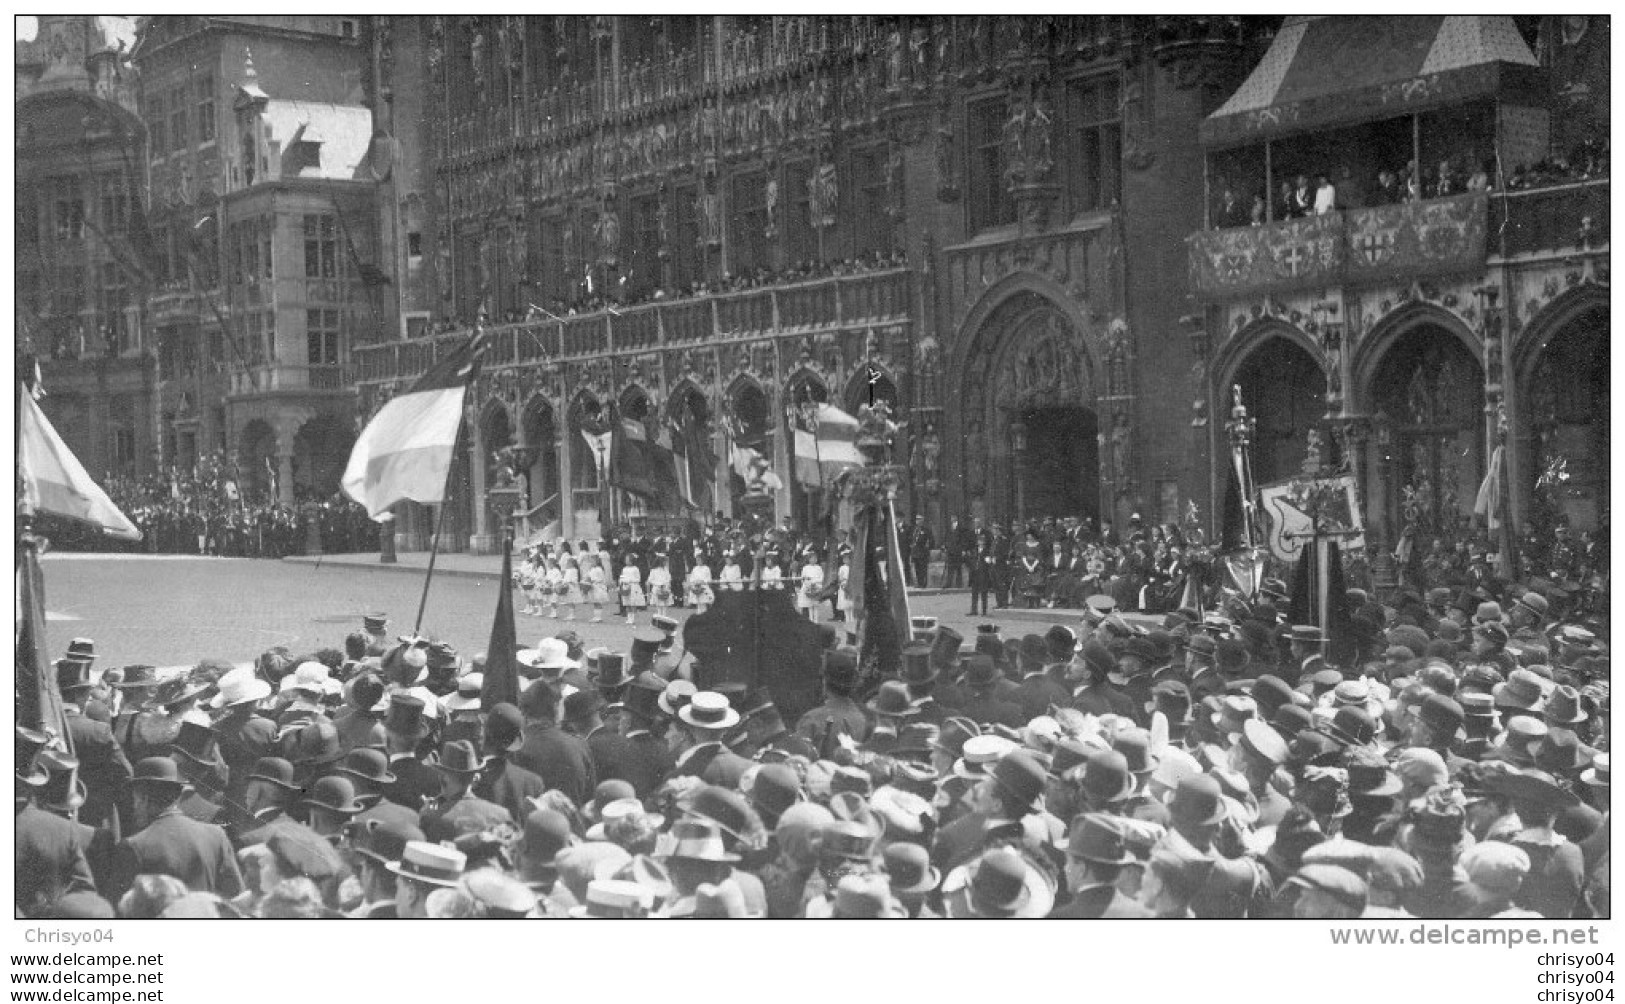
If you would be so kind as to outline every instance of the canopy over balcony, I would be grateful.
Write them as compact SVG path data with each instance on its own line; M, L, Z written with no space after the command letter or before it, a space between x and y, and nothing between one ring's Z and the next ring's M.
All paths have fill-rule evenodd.
M1264 57L1241 87L1201 125L1200 138L1205 147L1231 146L1376 119L1400 116L1481 98L1507 97L1534 102L1539 63L1509 16L1470 15L1374 16L1299 16L1287 18Z

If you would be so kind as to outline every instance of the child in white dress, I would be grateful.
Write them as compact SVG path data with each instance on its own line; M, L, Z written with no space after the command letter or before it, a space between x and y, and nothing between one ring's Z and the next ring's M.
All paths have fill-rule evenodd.
M849 558L843 556L837 572L837 578L838 588L836 600L836 621L846 621L850 619L853 608L853 602L849 587L851 568Z
M818 562L816 553L809 552L800 570L800 588L797 594L797 606L813 623L817 623L822 602L820 595L824 585L824 570Z
M603 621L603 607L608 603L610 598L607 585L608 577L601 562L596 555L590 554L582 559L587 563L583 575L588 601L593 607L594 612L591 620L595 623Z
M760 589L779 590L783 588L783 572L778 563L778 559L776 555L769 553L764 560L764 565L760 574Z
M638 565L631 561L623 566L619 578L619 588L621 605L626 612L626 622L629 626L635 625L636 611L646 606L647 602L643 588L641 571Z
M710 567L702 560L697 560L689 573L687 581L688 602L699 613L704 613L715 599L711 585L712 577Z
M656 557L654 566L649 570L646 581L649 604L657 617L665 615L667 608L673 604L672 578L666 557Z
M580 582L580 574L577 561L567 554L561 561L561 585L559 591L559 604L565 607L565 620L575 620L575 606L582 601Z
M741 591L742 573L741 568L734 554L729 554L726 558L719 577L722 589L733 591Z
M556 619L558 615L557 608L560 598L560 593L563 587L563 576L557 559L549 558L547 562L545 574L541 588L547 604L547 616Z

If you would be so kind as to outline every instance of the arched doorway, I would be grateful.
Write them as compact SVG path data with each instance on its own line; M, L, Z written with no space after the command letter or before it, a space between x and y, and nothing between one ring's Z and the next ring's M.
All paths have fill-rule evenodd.
M978 337L998 339L991 347L991 365L974 362L966 367L962 398L966 411L961 427L965 485L972 513L999 519L1033 519L1047 516L1083 518L1093 524L1102 517L1101 422L1096 410L1090 368L1080 334L1069 317L1053 302L1028 290L1007 297L984 321Z
M675 426L674 445L678 461L678 474L680 487L692 502L700 519L714 511L716 504L715 477L717 461L713 444L713 426L710 406L704 394L691 384L683 383L676 388L667 405L668 415Z
M530 520L533 528L543 527L562 515L559 473L559 447L553 409L545 399L538 396L528 402L522 414L521 423L521 441L534 450L534 458L528 472L531 507L544 507Z
M878 401L885 401L895 418L900 415L899 397L896 385L891 376L878 366L865 362L849 380L845 397L844 409L855 416L864 405L872 406Z
M658 422L653 421L654 410L648 394L641 386L634 384L624 388L617 400L620 418L633 420L642 424L646 434L651 440L659 434ZM635 521L645 520L653 511L645 499L633 493L617 489L612 488L612 519L617 533ZM621 430L618 426L615 431L618 436Z
M485 507L485 532L500 540L504 532L507 515L517 501L518 488L509 473L508 455L503 452L514 443L513 427L506 408L493 400L487 407L481 418L480 441L483 448L484 496L479 503Z
M771 524L774 500L772 482L766 478L776 467L773 434L774 424L771 404L765 391L753 381L747 379L739 382L729 396L732 425L732 456L730 460L730 493L735 515L748 514L765 517Z
M294 464L296 493L307 497L328 498L336 493L356 435L351 422L336 415L324 414L311 419L299 429L294 441Z
M1326 377L1318 361L1303 347L1285 336L1269 335L1248 352L1223 390L1216 419L1222 424L1234 403L1233 387L1240 386L1242 402L1257 425L1250 450L1253 479L1256 485L1269 485L1292 477L1300 471L1307 452L1308 429L1322 427L1326 409ZM1329 436L1322 435L1322 463L1337 464L1336 447Z
M254 501L276 501L275 481L277 466L275 430L263 419L253 419L245 425L238 439L239 469L247 499Z
M1389 345L1374 370L1368 393L1383 446L1381 508L1382 523L1396 535L1408 525L1416 530L1419 545L1440 538L1451 541L1467 535L1477 492L1485 471L1483 368L1456 335L1435 324L1421 323L1401 334Z
M1590 533L1606 521L1609 492L1609 310L1599 305L1580 314L1561 327L1534 356L1525 379L1522 408L1528 433L1527 462L1521 466L1532 503L1527 512L1525 529L1544 541L1556 519L1566 519L1573 530Z
M810 529L821 520L826 503L826 490L822 480L822 471L816 462L808 466L799 457L794 439L798 430L816 437L816 405L829 403L829 394L824 380L806 371L794 375L786 387L787 402L797 428L791 430L792 472L791 515L795 526L803 530Z
M567 413L568 432L573 437L570 455L570 486L575 535L582 539L597 539L607 527L608 508L604 499L606 483L610 427L606 411L598 399L584 390L573 400Z

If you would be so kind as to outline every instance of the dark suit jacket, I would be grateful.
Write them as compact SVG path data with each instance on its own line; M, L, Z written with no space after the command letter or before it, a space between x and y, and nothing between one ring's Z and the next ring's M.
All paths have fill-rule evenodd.
M416 812L420 812L427 801L439 797L443 791L442 776L432 767L416 757L403 756L399 759L391 759L389 769L396 777L396 782L386 786L383 792L385 798Z
M630 753L630 747L625 737L616 730L608 727L604 727L595 730L585 738L598 781L617 779L631 780L627 775L627 763Z
M713 742L700 745L692 748L679 757L669 776L695 776L710 784L736 790L740 779L746 770L753 766L753 762L739 756L718 743Z
M538 797L545 792L546 786L541 777L533 772L508 761L505 756L494 759L473 789L479 797L506 809L515 821L523 821L535 807L526 799Z
M421 826L427 840L431 842L451 842L464 835L481 832L503 824L513 825L514 820L508 810L497 804L478 797L469 792L462 797L450 802L443 801L423 812Z
M626 737L627 745L626 755L621 764L623 771L621 777L633 786L639 798L647 798L653 795L671 772L676 759L666 742L645 731L636 731Z
M88 845L83 826L27 803L15 814L15 888L17 916L38 916L64 895L71 892L96 891L96 882L86 855Z
M1072 694L1067 688L1045 672L1027 675L1019 682L1015 697L1028 721L1033 718L1048 714L1051 704L1061 709L1072 705Z
M180 879L192 890L216 893L226 899L242 892L242 879L231 844L224 829L216 825L198 822L173 809L163 813L144 829L123 841L119 853L120 892L128 887L137 875L153 873L170 875Z
M94 826L115 818L115 809L120 816L129 817L132 806L129 800L129 781L133 772L130 762L107 724L86 717L71 705L67 708L66 723L76 757L80 763L79 778L85 783L87 799L79 814L80 820Z
M524 745L510 757L512 762L540 776L547 788L560 790L577 805L583 805L592 795L598 781L595 765L585 740L565 732L552 723L528 719L523 727Z
M1070 902L1056 908L1047 916L1051 919L1151 919L1156 915L1144 906L1124 895L1113 886L1092 886L1075 895Z

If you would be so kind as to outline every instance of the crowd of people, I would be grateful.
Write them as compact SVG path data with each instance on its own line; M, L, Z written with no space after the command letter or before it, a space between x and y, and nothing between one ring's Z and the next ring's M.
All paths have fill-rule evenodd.
M384 615L372 615L336 649L266 651L249 665L207 660L177 674L138 664L100 670L94 641L76 638L54 667L72 753L45 732L17 727L17 915L30 917L678 918L1580 918L1609 916L1609 624L1546 575L1383 594L1352 585L1343 599L1364 631L1348 655L1334 655L1319 627L1288 621L1284 583L1272 579L1254 596L1217 589L1203 607L1131 615L1107 592L1017 638L992 625L915 624L896 664L871 668L836 624L821 624L822 704L789 708L747 683L720 685L679 641L677 618L657 614L621 653L563 626L514 655L516 696L487 672L488 660L423 637L390 638Z
M363 508L345 495L320 496L299 487L294 504L281 503L272 491L257 490L221 455L211 455L189 470L176 468L143 477L109 474L101 482L109 497L143 535L140 541L121 543L67 524L50 528L53 546L69 550L81 549L262 558L280 558L305 551L313 522L324 553L348 553L377 549L380 533Z
M1418 165L1416 160L1384 168L1365 178L1346 162L1338 170L1302 171L1281 177L1272 200L1260 184L1248 185L1223 176L1216 181L1209 225L1218 228L1244 227L1362 208L1380 206L1494 190L1497 186L1496 162L1466 156L1444 157L1432 165ZM1605 140L1581 142L1567 157L1555 156L1515 167L1502 181L1508 190L1518 191L1609 176L1609 143Z
M908 261L905 251L876 251L867 254L826 261L803 260L782 269L759 268L723 273L719 281L712 282L702 278L672 290L658 284L647 286L618 281L613 291L604 290L602 283L579 283L569 297L549 297L544 302L506 310L500 319L505 323L518 323L529 320L556 319L655 302L737 292L833 277L858 275L907 267ZM437 327L437 333L446 333L465 326L455 319L444 319Z

